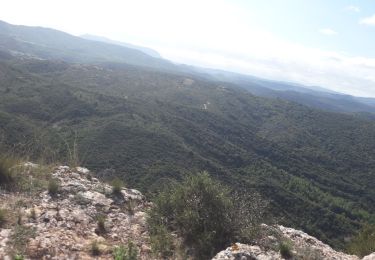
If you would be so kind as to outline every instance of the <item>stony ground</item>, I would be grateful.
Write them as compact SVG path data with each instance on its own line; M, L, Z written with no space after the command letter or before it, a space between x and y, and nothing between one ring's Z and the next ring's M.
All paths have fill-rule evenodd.
M150 206L139 191L131 189L122 188L118 195L114 194L110 185L103 183L91 176L88 170L84 168L77 168L71 169L65 166L61 166L54 169L52 175L58 181L59 191L55 196L51 196L47 190L41 192L36 196L30 196L20 193L7 193L0 190L0 205L7 210L10 221L14 225L5 225L0 231L0 259L13 259L9 256L16 253L24 255L28 259L112 259L113 248L118 245L127 245L130 240L135 244L139 253L140 259L152 259L146 225L145 212ZM99 256L93 256L93 243L98 247L100 252ZM104 224L104 229L98 225L99 218Z
M275 226L273 227L263 224L261 230L263 237L256 245L249 245L237 243L218 253L212 260L279 260L283 259L304 260L359 260L360 258L356 256L347 254L333 250L332 248L315 238L301 231L281 226ZM280 252L280 242L288 245L291 253L289 257L283 257ZM361 260L375 260L375 253L365 257Z

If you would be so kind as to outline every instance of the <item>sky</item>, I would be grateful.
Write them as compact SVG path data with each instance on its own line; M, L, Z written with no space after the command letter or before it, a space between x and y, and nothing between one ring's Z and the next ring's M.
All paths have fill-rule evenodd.
M375 0L369 0L157 0L66 0L62 1L52 0L0 0L0 20L15 24L49 27L64 31L75 35L90 34L107 37L112 39L153 48L166 58L176 62L244 73L268 79L296 82L312 86L319 86L340 92L358 96L375 97Z

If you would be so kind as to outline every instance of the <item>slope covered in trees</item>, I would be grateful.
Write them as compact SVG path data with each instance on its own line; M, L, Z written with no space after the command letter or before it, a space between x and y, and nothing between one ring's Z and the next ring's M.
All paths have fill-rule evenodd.
M76 142L83 164L108 177L119 176L132 186L147 192L153 192L170 180L179 180L193 172L206 170L215 178L238 190L256 190L269 200L273 214L283 223L302 229L335 246L343 246L344 237L351 235L365 222L373 221L375 213L374 173L375 159L375 126L374 122L347 115L319 111L290 102L255 97L246 91L226 83L220 83L181 74L172 74L123 64L99 63L95 65L83 64L73 64L49 60L21 59L3 59L0 64L0 131L4 146L8 148L18 144L13 149L60 160L76 159L72 154Z
M297 84L274 81L259 78L225 71L175 64L161 57L154 51L143 47L116 42L94 36L83 38L71 35L60 31L47 28L15 25L0 21L0 58L9 58L16 56L22 59L28 58L43 59L55 59L67 62L80 63L91 63L114 62L145 67L160 71L178 73L220 82L226 82L237 85L246 89L255 95L264 97L287 100L323 110L335 112L356 113L369 113L362 116L373 120L375 111L375 100L371 98L360 98L341 94L318 87L309 87Z

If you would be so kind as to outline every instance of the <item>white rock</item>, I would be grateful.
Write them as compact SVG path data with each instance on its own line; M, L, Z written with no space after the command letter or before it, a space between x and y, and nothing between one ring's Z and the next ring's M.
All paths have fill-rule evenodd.
M26 162L25 164L24 162L24 167L35 168L39 167L39 165L31 162Z
M282 241L291 241L292 251L296 259L316 259L318 256L318 259L341 260L360 260L357 256L347 254L333 250L332 248L315 238L301 231L281 226L271 227L264 224L261 226L264 231L273 231L270 233L278 233L282 238L278 240L275 236L266 236L265 240L261 243L268 245L267 249L264 249L256 245L246 245L238 243L217 254L213 259L216 260L222 260L227 259L231 260L240 259L265 260L276 260L283 259L280 254L280 253L270 249L269 245L277 243L276 245ZM368 258L362 260L375 260L375 252L373 255L369 255Z
M107 198L105 195L96 191L88 191L84 192L80 192L77 194L81 195L84 198L90 200L92 204L99 206L109 206L113 203L112 199Z
M369 255L364 257L362 260L375 260L375 252Z
M76 167L76 169L79 173L88 174L90 172L87 168L81 167Z

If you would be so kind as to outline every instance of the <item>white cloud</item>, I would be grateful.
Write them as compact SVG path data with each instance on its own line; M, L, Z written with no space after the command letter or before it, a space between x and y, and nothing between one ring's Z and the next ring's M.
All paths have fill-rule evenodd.
M330 36L338 34L337 32L332 29L328 28L322 28L324 29L321 29L318 31L322 34Z
M177 48L176 46L162 47L158 48L163 56L178 62L226 70L248 74L268 79L290 81L309 85L326 87L338 92L359 96L371 97L375 97L375 76L370 76L375 74L375 59L353 56L332 51L325 51L285 41L264 32L253 32L249 37L243 38L241 43L231 49L226 49L222 46L214 50L213 49Z
M375 26L375 14L372 16L361 19L359 23L361 24Z
M347 7L346 5L345 10L353 12L357 12L357 13L361 11L359 7L358 6L350 5L348 6Z

